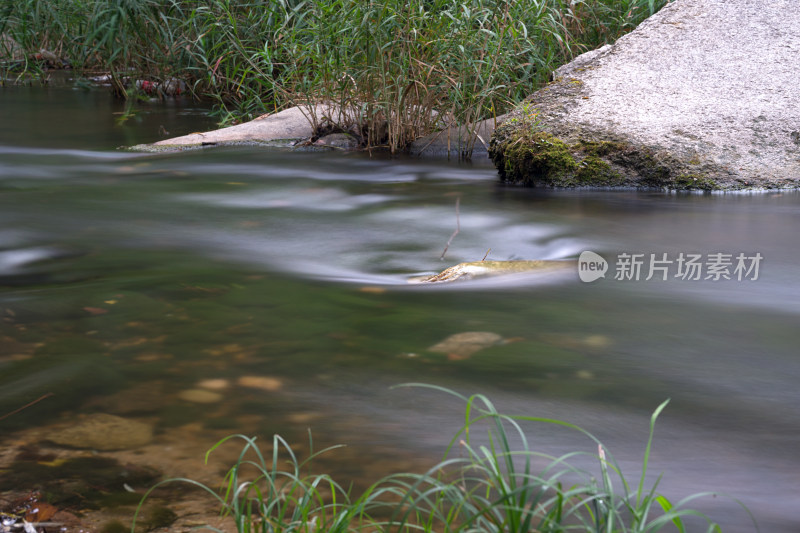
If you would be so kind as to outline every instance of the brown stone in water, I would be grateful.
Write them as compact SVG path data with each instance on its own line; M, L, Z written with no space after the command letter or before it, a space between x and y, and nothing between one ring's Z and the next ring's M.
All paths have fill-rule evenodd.
M495 333L489 332L465 332L452 335L440 342L428 348L428 351L447 354L449 359L454 360L459 360L466 359L475 353L488 347L505 343L503 337Z
M207 404L219 402L223 397L221 393L206 389L188 389L181 391L178 395L178 397L183 400L194 403L200 403Z
M102 450L100 451L130 449L139 447L150 443L153 437L153 430L151 425L141 422L103 413L81 416L77 422L66 427L45 434L45 440L64 446L76 448Z
M237 383L241 386L245 387L258 389L271 392L279 390L282 386L282 382L277 378L265 376L243 376L238 379Z

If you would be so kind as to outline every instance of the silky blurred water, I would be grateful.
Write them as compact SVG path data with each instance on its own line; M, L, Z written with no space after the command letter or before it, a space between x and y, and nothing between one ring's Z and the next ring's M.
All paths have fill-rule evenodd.
M335 153L298 153L241 147L156 155L117 151L116 146L159 140L162 128L177 135L211 126L192 104L151 105L122 127L113 123L115 104L104 92L8 87L0 93L0 415L52 391L59 401L44 401L0 422L3 437L84 412L124 412L115 401L122 392L151 383L160 391L181 391L210 378L273 377L283 386L263 393L230 388L215 409L186 405L165 392L163 404L140 407L162 431L192 421L236 431L240 413L261 433L311 429L324 438L353 446L362 457L393 455L416 458L423 467L440 456L461 421L463 404L439 392L390 386L410 381L443 385L465 394L486 393L504 411L568 420L593 431L636 480L652 411L666 398L672 399L657 425L651 473L665 472L660 488L675 500L696 492L720 490L741 501L753 512L763 532L800 531L794 491L800 481L800 414L798 410L800 286L798 280L800 195L792 191L718 195L680 194L651 191L552 191L499 186L492 165ZM757 280L615 280L614 259L621 254L762 254ZM524 259L574 259L588 249L612 262L604 280L581 283L576 270L433 286L408 284L408 280L465 261ZM511 341L457 360L427 349L450 335L470 331L493 332ZM733 532L755 530L747 515L732 499L717 497L694 502ZM590 440L548 429L532 429L531 442L546 452L595 451ZM379 478L380 466L364 472L357 461L337 467L346 475ZM443 260L441 252L458 227Z

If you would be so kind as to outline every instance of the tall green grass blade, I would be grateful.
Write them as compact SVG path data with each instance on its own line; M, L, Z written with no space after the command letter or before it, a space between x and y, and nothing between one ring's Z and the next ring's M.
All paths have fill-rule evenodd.
M642 471L640 480L637 491L637 496L636 503L638 507L642 500L642 494L645 484L645 477L647 472L652 445L654 436L656 420L660 414L668 404L670 400L668 398L658 406L650 418L649 434L642 463Z

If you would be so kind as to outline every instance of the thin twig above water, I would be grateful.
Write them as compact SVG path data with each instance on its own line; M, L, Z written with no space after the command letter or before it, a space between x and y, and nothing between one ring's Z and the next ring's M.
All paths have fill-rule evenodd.
M452 234L447 242L445 247L440 257L440 260L443 260L447 251L455 236L459 233L460 229L460 215L459 211L460 201L460 197L457 197L455 206L456 214L456 229Z

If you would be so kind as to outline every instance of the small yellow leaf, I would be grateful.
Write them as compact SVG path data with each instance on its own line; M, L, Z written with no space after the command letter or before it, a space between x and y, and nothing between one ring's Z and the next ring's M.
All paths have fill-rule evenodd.
M56 467L60 466L66 462L68 458L57 458L51 461L37 461L37 464L50 467Z

